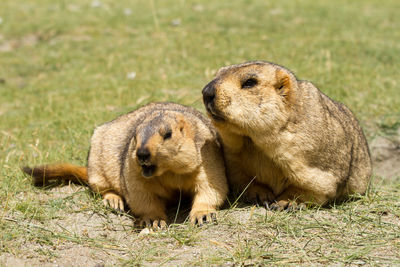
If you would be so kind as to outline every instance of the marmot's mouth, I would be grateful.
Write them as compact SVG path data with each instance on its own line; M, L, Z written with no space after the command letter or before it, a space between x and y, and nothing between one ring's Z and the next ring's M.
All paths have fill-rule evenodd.
M147 178L152 177L156 169L156 165L141 165L142 169L142 175Z
M225 120L223 116L215 110L214 106L210 103L206 105L206 109L208 113L212 116L212 118L218 121L223 121Z
M224 121L225 119L218 114L210 113L213 119L217 121Z

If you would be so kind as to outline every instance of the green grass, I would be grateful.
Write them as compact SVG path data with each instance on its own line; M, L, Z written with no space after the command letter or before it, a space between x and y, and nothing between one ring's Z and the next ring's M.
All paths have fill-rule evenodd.
M400 210L399 198L400 180L388 181L380 177L374 184L371 196L328 209L306 211L293 214L281 213L271 214L257 208L249 222L242 223L233 214L250 215L251 208L225 210L220 213L220 224L199 229L191 228L185 224L172 226L168 232L139 237L129 224L103 208L100 201L85 189L72 191L42 190L34 188L19 169L20 165L64 161L85 165L91 134L95 126L151 101L173 101L203 109L200 91L219 67L256 59L272 61L285 66L294 71L298 78L312 81L329 96L346 104L356 113L370 140L376 135L393 134L400 125L400 87L398 78L400 57L400 31L399 2L395 0L317 1L307 0L255 1L190 1L180 0L120 1L102 0L97 7L95 1L58 1L50 0L24 1L2 0L0 11L0 262L5 262L1 254L60 261L63 256L63 247L90 248L93 252L92 259L129 265L151 263L200 265L230 263L316 264L400 264L399 222ZM65 222L71 216L83 216L84 225L90 225L92 216L97 216L111 236L91 235L97 228L88 228L89 236L80 230L68 228ZM129 72L137 72L134 80L126 78ZM102 250L108 251L107 257L99 254Z

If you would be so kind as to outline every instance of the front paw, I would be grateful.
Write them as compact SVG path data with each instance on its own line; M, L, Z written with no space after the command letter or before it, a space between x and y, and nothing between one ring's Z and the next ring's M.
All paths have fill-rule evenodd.
M266 206L270 203L275 200L275 196L270 188L266 185L259 183L252 183L247 189L245 193L244 197L246 201L254 204Z
M192 210L191 214L190 212L190 222L192 225L196 225L201 226L205 223L215 223L217 220L216 215L216 211L214 210L199 211L195 211Z
M106 207L110 207L116 210L123 211L124 211L124 203L121 197L115 193L113 192L108 192L103 195L103 203Z
M143 217L139 219L138 224L141 228L145 228L146 227L150 229L157 230L163 230L167 228L167 223L165 219L157 218Z

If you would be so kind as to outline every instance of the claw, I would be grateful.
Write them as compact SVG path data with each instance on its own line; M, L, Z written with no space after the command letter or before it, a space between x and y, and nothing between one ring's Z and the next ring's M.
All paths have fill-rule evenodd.
M216 223L217 222L216 213L211 213L211 222Z
M197 224L200 228L203 224L203 220L202 217L198 217L200 218L197 218Z
M163 230L167 228L167 224L165 220L161 219L154 219L156 220L145 218L147 219L141 219L139 222L139 226L143 228L147 228L151 229L155 231L159 230Z
M217 220L216 216L216 212L196 212L190 216L190 221L192 225L196 225L201 226L206 223L215 223Z
M288 205L287 209L285 209L289 212L293 212L297 210L298 208L298 206L296 202L290 202Z
M152 226L152 227L154 230L158 230L159 228L159 221L158 220L154 220Z
M105 206L110 207L116 210L123 211L124 211L124 203L121 197L118 195L112 192L107 192L109 193L104 194L103 199L103 203Z
M152 226L153 230L162 230L166 228L167 227L167 223L163 220L154 220Z
M306 209L306 204L304 203L295 203L295 205L291 205L288 209L288 211L290 207L290 211L300 211Z
M166 221L162 220L160 220L160 228L162 229L166 229L167 228L167 224Z
M283 207L277 203L271 203L273 204L269 205L269 209L273 211L281 211L285 208Z
M210 213L206 215L206 222L208 223L212 222L211 213Z
M140 227L144 227L143 228L145 227L150 228L152 227L152 223L151 223L150 219L142 219L140 222Z
M254 183L249 186L249 187L245 193L245 199L249 202L258 206L262 205L266 202L270 202L274 200L275 199L275 195L274 194L268 186L260 183Z

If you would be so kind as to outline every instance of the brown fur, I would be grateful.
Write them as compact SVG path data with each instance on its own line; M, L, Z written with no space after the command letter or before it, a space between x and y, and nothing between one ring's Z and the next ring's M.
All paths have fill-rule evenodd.
M33 169L26 166L22 168L23 171L33 177L33 182L36 186L45 185L48 181L55 180L68 180L79 184L83 184L87 185L88 181L87 168L82 166L78 166L67 163L59 163L61 164L46 165L34 167Z
M288 69L272 63L257 61L222 68L213 80L203 90L203 97L206 108L223 141L228 180L235 191L241 192L248 186L245 196L248 200L262 202L266 204L273 202L273 207L280 209L285 208L294 200L322 205L334 200L345 198L352 194L365 194L372 172L371 161L367 142L360 126L353 114L346 106L327 97L310 82L298 80Z
M23 169L26 173L34 175L34 181L59 177L77 177L81 180L86 181L86 177L91 188L103 196L105 204L117 209L123 209L125 200L132 213L140 218L143 224L156 227L165 225L167 219L166 212L166 205L172 201L180 192L191 195L193 200L190 216L191 222L200 224L215 219L215 211L224 202L228 189L225 174L223 158L217 134L210 121L197 111L192 108L172 103L151 103L141 108L102 125L96 128L91 139L91 148L89 152L87 174L85 167L73 166L68 164L40 166L32 169L28 168Z

